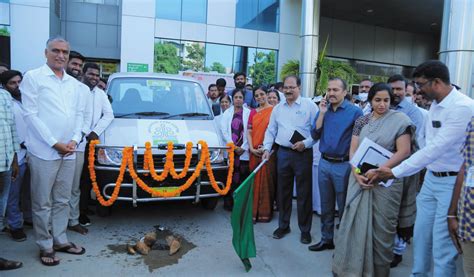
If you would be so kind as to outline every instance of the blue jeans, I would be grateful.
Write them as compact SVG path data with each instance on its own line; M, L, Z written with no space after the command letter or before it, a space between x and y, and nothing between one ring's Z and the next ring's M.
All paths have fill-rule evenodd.
M321 202L321 231L322 237L321 241L326 242L332 242L334 234L335 210L335 205L337 201L339 213L339 218L341 219L343 214L346 198L348 183L351 170L349 162L333 163L321 158L319 165L318 179Z
M433 277L444 276L456 276L456 266L455 262L458 255L455 247L449 235L446 215L449 207L456 177L436 177L429 171L427 170L422 188L416 199L417 212L414 230L414 247L413 251L414 261L412 272L412 276L428 276L431 268L431 262L432 256L434 263Z
M9 228L14 230L19 229L23 227L23 216L22 212L20 208L20 195L25 174L27 168L27 164L25 163L19 166L19 173L17 178L12 182L8 198L7 209L6 213L7 221Z
M0 172L0 231L5 227L4 223L4 219L6 211L7 204L9 192L11 184L12 178L11 179L12 173L11 169L7 171Z

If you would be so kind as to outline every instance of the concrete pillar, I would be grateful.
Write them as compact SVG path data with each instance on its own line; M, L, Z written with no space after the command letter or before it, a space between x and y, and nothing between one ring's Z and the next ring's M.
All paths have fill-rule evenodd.
M11 36L11 68L23 72L36 68L44 64L46 60L44 53L46 46L46 42L49 38L50 34L50 0L10 0Z
M315 67L316 69L316 62L318 55L319 24L320 17L320 0L302 0L301 33L302 53L300 63L300 74L302 85L301 87L302 97L310 97L314 96L316 76Z
M474 1L470 0L444 0L444 5L442 31L441 38L439 57L448 67L450 71L451 82L461 87L462 92L472 97L474 92L473 86L474 48Z

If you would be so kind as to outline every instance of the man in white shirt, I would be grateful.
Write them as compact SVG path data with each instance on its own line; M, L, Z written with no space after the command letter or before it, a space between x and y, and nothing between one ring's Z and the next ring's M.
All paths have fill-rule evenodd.
M412 272L412 276L426 276L430 272L432 256L434 261L434 276L456 276L456 265L457 251L450 237L447 224L447 215L457 173L463 162L461 151L464 141L466 128L474 111L474 101L456 90L450 83L448 68L442 62L433 60L425 62L418 66L414 71L415 84L422 93L433 101L429 111L429 120L426 125L426 144L424 148L414 153L411 157L392 169L384 167L368 172L367 176L371 183L377 183L381 179L399 178L412 175L426 167L427 171L422 188L417 197L417 212L414 230L414 262Z
M91 189L90 178L88 172L88 168L83 166L87 159L88 142L92 140L97 140L102 133L110 124L114 117L111 105L104 91L97 87L100 77L100 67L95 63L85 63L83 70L83 85L87 87L87 96L85 112L85 118L82 130L85 139L81 141L77 148L76 169L74 179L72 195L70 205L71 209L69 225L71 230L75 225L77 230L85 229L82 225L86 226L90 225L90 220L86 213Z
M312 220L312 172L313 152L312 148L315 143L311 135L311 129L314 121L315 121L318 108L309 98L304 98L300 96L300 90L301 80L296 76L289 75L284 80L284 90L286 101L282 102L273 108L268 127L265 133L264 143L264 153L261 159L268 159L274 142L279 145L277 153L277 161L278 187L277 191L279 214L278 228L273 232L273 238L280 239L290 232L290 221L292 205L292 194L295 181L296 182L298 225L301 232L300 242L304 244L309 244L312 240L310 235Z
M77 255L85 253L85 249L68 241L66 233L69 213L69 204L75 167L75 152L77 143L81 141L81 130L83 123L83 100L77 89L77 80L66 73L65 69L70 49L69 44L64 38L56 37L47 41L45 50L46 64L38 68L27 72L20 86L24 111L24 117L27 127L27 135L26 144L28 148L28 153L31 178L35 183L31 187L31 194L34 230L37 244L40 249L40 259L43 264L50 266L59 264L59 259L54 252L64 252Z

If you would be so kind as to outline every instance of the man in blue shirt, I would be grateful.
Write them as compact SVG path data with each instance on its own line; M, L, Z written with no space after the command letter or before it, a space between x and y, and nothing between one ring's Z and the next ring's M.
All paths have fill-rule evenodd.
M256 101L253 96L253 92L249 90L246 89L246 74L242 72L237 72L239 73L235 73L233 78L234 80L235 88L244 90L245 94L244 97L244 101L248 108L256 108L258 105ZM231 92L228 92L229 96L230 96Z
M356 119L363 115L362 110L349 102L345 97L347 94L347 86L344 80L337 78L331 78L328 83L326 98L321 101L316 121L311 133L313 139L320 140L320 150L322 157L319 166L318 178L321 201L321 229L322 237L320 242L309 247L309 251L322 251L326 249L334 249L333 236L334 236L335 204L337 202L339 213L339 218L342 218L345 204L349 176L351 169L349 162L349 152L352 134L352 130Z
M406 79L401 74L397 74L390 77L387 82L391 87L394 95L394 99L392 109L402 112L408 116L416 128L416 140L420 146L420 141L424 141L424 117L421 111L413 104L409 102L406 96L408 83ZM393 252L394 256L391 265L392 268L397 266L402 260L402 256L406 249L406 241L402 238L403 232L400 226L408 223L410 227L403 227L404 230L412 230L412 226L414 223L416 209L413 208L413 213L400 215L403 221L397 228L399 234L396 234ZM414 184L419 182L419 174L416 174L404 179L404 198L414 200L405 204L414 207L416 206L415 197L408 197L408 195L416 195L417 191L416 190L417 186Z

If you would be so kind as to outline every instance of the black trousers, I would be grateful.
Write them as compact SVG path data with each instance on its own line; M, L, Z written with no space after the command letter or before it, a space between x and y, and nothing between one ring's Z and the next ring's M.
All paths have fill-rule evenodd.
M277 193L279 208L279 228L285 229L289 227L292 208L292 198L294 185L296 179L297 206L298 224L301 232L310 232L312 223L312 171L313 153L312 149L306 149L302 152L297 152L285 147L280 146L277 152L277 177L278 195Z
M81 176L80 183L80 190L81 190L79 207L81 214L88 209L89 200L91 199L90 196L91 191L92 187L90 177L88 166L89 147L89 143L87 143L86 146L84 154L84 164Z

